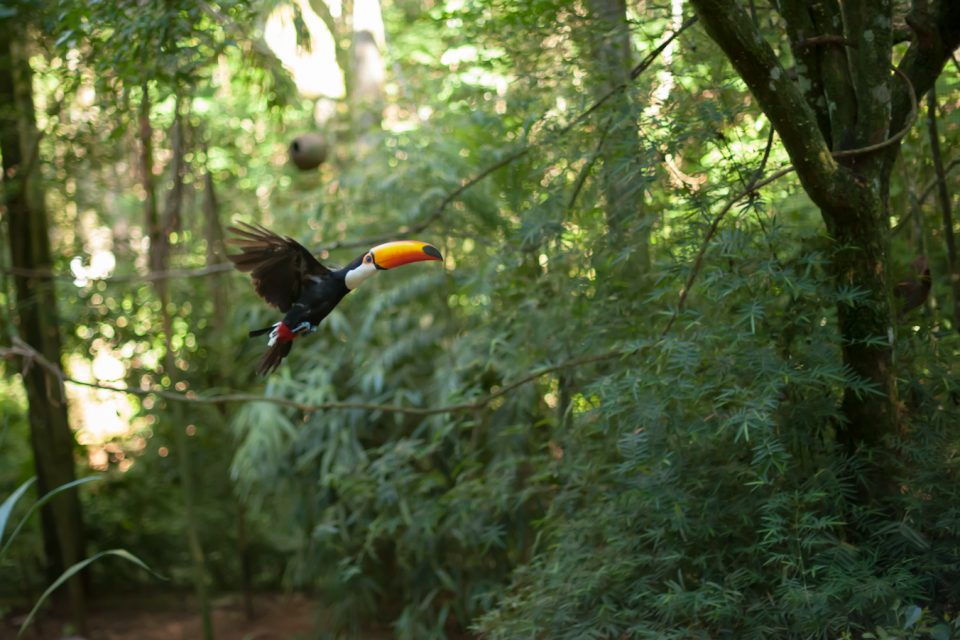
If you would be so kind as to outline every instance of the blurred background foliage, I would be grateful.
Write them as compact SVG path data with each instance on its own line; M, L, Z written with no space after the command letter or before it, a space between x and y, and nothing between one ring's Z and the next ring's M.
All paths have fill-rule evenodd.
M172 580L162 588L187 589L193 579L176 430L188 435L206 585L214 591L295 589L316 597L320 634L360 638L377 626L400 638L729 638L950 636L959 596L958 335L951 318L942 229L932 195L929 139L920 125L908 134L892 183L892 271L904 279L916 254L929 255L935 282L930 299L896 326L896 356L907 428L888 467L900 487L895 513L864 507L855 494L858 461L841 455L835 440L842 389L860 384L842 365L835 307L839 295L824 271L832 255L818 211L789 176L735 205L706 249L702 269L682 311L676 302L718 209L759 169L771 126L700 28L690 28L635 81L585 119L577 119L623 73L603 66L596 44L607 36L586 3L459 0L382 0L384 94L379 126L363 127L350 96L304 95L264 37L278 14L288 16L303 51L312 48L306 18L323 2L133 1L19 3L3 0L0 11L17 13L31 62L58 295L66 372L75 379L208 395L237 391L311 404L344 402L426 408L474 402L546 366L589 355L620 354L552 372L472 409L422 415L365 409L301 411L268 402L190 405L69 385L78 468L110 477L81 491L90 549L126 548ZM330 247L413 228L447 257L443 268L413 267L382 275L352 295L264 382L252 373L264 344L245 334L276 319L240 274L222 269L224 227L232 221L258 221L343 265L368 246ZM169 230L169 267L185 273L168 281L175 372L166 369L161 304L152 281L140 164L144 107L155 160L153 176L161 209L169 201L179 134L184 166L181 216ZM33 474L18 366L8 360L0 384L0 485L5 495ZM5 609L25 607L46 582L38 522L0 563ZM636 64L679 26L668 2L627 2L630 60ZM960 141L957 65L948 65L939 81L941 145L949 162ZM113 566L91 568L94 593L159 588L144 572ZM330 149L322 167L303 173L287 161L292 138L319 130ZM15 335L11 275L5 269L0 294L4 345ZM529 150L446 201L463 182L525 149ZM780 29L775 11L761 7L761 24L773 35ZM789 162L776 142L767 161L768 172ZM615 204L633 212L611 231ZM624 201L610 202L611 183Z

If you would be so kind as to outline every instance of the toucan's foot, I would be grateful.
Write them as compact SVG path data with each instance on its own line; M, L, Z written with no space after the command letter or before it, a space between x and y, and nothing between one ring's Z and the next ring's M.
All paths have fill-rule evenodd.
M305 320L291 330L292 332L300 336L305 335L309 333L313 333L317 331L318 327L317 325L313 325Z

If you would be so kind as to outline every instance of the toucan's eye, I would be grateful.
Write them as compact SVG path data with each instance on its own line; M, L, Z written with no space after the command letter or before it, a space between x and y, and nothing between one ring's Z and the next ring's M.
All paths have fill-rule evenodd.
M369 252L364 258L364 262L368 264L373 262L373 255Z

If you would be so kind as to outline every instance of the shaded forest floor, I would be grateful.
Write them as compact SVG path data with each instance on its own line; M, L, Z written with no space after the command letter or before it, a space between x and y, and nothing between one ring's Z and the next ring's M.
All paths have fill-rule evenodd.
M200 618L190 602L182 599L132 597L126 600L115 599L92 603L89 624L89 632L84 640L199 640L202 636ZM315 602L302 595L259 594L254 597L254 618L247 620L242 596L217 597L213 605L213 621L216 640L289 640L310 638L317 619L317 606ZM62 632L65 621L48 613L23 636L23 640L60 640L65 637ZM23 621L23 616L12 616L12 619L0 621L0 640L13 640L16 635L16 625Z

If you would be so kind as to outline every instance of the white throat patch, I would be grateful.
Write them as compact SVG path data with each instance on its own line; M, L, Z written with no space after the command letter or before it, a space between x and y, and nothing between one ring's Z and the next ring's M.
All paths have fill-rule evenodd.
M345 279L346 286L349 290L353 290L378 271L375 265L371 262L363 262L357 267L347 272Z

